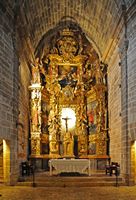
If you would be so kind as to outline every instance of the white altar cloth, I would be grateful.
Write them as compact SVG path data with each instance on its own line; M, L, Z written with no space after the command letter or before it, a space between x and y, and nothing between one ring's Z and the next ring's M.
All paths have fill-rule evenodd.
M90 160L88 159L51 159L50 161L49 159L50 175L54 174L53 173L53 170L56 170L57 173L66 172L72 172L87 173L90 177Z

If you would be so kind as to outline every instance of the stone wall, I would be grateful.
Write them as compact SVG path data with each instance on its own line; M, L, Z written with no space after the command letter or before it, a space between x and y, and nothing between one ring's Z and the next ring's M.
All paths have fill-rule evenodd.
M130 136L132 140L136 140L136 11L135 14L128 22L127 32L128 44L127 60L128 70L128 116L129 132L129 136ZM136 10L136 5L135 8Z
M136 166L135 148L134 146L136 138L136 80L136 20L136 4L132 1L127 1L127 6L122 6L122 18L120 21L121 26L119 25L116 30L118 33L118 37L116 33L112 39L112 44L110 48L107 61L108 65L108 69L109 101L109 116L110 150L111 160L119 162L121 165L121 173L124 177L127 184L131 184L134 180L136 170L134 170ZM121 27L120 31L117 31L119 28L119 26Z
M109 74L108 78L109 82L109 111L110 133L110 153L112 160L115 160L121 163L121 172L125 179L127 184L131 184L134 180L136 163L135 150L134 144L136 139L136 83L136 11L136 4L127 4L127 9L123 11L122 20L123 18L123 24L122 33L120 33L120 39L117 46L118 46L111 55L111 58L108 64L109 66Z
M31 39L26 30L22 31L21 24L22 26L22 22L21 20L16 24L17 38L17 46L19 57L19 64L20 62L19 69L19 107L18 126L18 157L20 165L22 161L27 161L30 153L29 149L30 137L30 92L28 88L31 84L30 82L31 80L31 64L34 63L35 58L33 46L31 42Z
M110 151L111 161L121 163L121 68L119 65L120 61L119 54L119 50L117 46L116 46L114 51L108 64L108 92L109 90L108 96L108 100L109 118L109 125L110 143Z
M18 115L18 61L16 55L15 39L14 28L14 16L12 4L14 2L7 4L7 2L5 1L1 1L0 6L0 17L1 15L0 24L0 138L5 140L9 142L10 150L11 148L10 159L10 163L11 161L10 168L11 166L10 171L9 177L5 180L10 180L7 182L12 182L13 184L14 180L16 180L18 172L17 146L17 132L16 123Z
M129 146L129 159L130 161L129 165L129 169L131 176L130 178L132 179L132 177L136 177L136 171L134 170L136 167L136 147L135 149L136 143L135 144L136 138L136 5L135 3L129 8L128 12L127 31L128 48L127 53L127 67L128 75L127 73L128 81L128 132ZM130 150L131 149L133 149L133 151ZM134 145L134 149L133 147Z
M30 111L29 104L30 103L29 96L29 92L28 88L30 84L30 71L27 64L25 59L21 57L20 59L19 74L20 79L19 92L19 111L18 126L18 157L20 164L22 161L26 161L28 159L29 141L29 130L30 116L29 109Z
M0 23L0 81L0 138L5 140L6 146L4 154L4 170L5 174L4 175L6 183L14 184L17 180L21 171L20 165L22 161L26 161L28 157L28 153L29 129L29 92L28 87L30 84L30 71L26 62L30 59L25 58L25 51L29 56L30 52L27 46L24 42L24 46L21 46L22 52L19 52L19 45L23 45L21 41L25 41L21 38L18 38L18 32L16 24L16 19L15 17L17 5L15 4L14 0L11 1L0 1L0 14L1 18ZM10 154L10 156L6 155ZM9 151L6 150L9 149Z

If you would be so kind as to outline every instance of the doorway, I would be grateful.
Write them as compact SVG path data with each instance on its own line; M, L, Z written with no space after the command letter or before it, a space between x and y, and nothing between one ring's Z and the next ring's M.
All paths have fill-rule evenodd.
M0 139L0 182L1 184L4 180L3 169L3 141L4 140Z
M136 183L136 141L134 141L131 146L131 176L133 177L131 177L135 185Z
M10 182L10 146L8 141L6 140L0 139L0 183L4 183L9 184Z

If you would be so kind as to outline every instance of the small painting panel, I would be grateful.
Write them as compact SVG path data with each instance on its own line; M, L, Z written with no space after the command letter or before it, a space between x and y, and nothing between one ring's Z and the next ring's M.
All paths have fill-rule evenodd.
M47 107L49 107L47 103L44 101L42 101L41 104L42 116L41 114L42 118L42 122L41 127L42 133L43 133L46 134L44 133L48 134L48 122L49 108Z
M58 66L58 67L59 83L63 89L65 87L68 85L72 86L70 87L75 87L77 82L77 66L70 66L68 65L64 66L66 65L62 65Z
M96 113L97 101L92 101L91 103L90 101L87 105L87 109L88 121L89 132L89 136L91 134L95 134L96 132L97 124Z

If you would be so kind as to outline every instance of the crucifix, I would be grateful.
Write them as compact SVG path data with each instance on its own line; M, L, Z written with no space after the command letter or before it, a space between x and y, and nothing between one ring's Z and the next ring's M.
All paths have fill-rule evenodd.
M67 117L61 119L65 120L65 122L66 132L68 132L68 120L72 119Z

